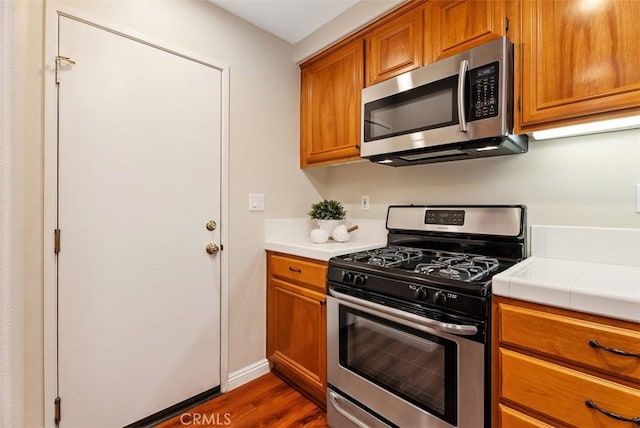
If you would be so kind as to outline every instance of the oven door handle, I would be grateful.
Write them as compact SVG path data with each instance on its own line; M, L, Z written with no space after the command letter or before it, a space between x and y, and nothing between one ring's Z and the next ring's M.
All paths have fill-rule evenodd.
M421 325L433 328L445 332L458 335L472 336L478 333L478 326L450 323L446 323L420 316L393 308L358 298L342 293L330 289L329 292L333 297L380 312Z
M360 428L368 428L368 425L361 421L342 407L338 400L344 400L344 399L332 391L328 389L328 396L330 403L336 411L355 425Z

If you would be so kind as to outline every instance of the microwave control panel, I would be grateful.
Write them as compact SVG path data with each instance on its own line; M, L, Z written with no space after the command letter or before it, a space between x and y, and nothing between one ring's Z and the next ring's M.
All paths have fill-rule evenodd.
M469 75L469 80L471 84L471 97L469 121L484 119L497 116L498 115L499 83L499 62L495 62L490 64L470 70Z

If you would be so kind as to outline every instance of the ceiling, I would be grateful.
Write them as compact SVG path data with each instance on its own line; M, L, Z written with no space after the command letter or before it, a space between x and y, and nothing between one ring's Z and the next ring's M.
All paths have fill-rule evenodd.
M245 20L290 43L295 44L361 0L208 0L212 3Z

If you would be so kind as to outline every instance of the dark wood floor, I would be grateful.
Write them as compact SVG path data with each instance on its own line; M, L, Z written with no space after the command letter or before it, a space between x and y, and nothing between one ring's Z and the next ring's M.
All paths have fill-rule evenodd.
M234 428L255 427L327 427L325 411L319 407L272 373L270 373L251 382L202 404L158 425L158 428L182 428L186 426L199 427L230 427Z

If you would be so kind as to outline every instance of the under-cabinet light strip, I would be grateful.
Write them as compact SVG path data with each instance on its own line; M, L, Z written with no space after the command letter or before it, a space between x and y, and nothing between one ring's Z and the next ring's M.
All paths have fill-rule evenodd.
M617 130L630 129L640 127L640 115L614 119L562 127L552 129L537 131L532 133L534 139L541 140L598 133Z

